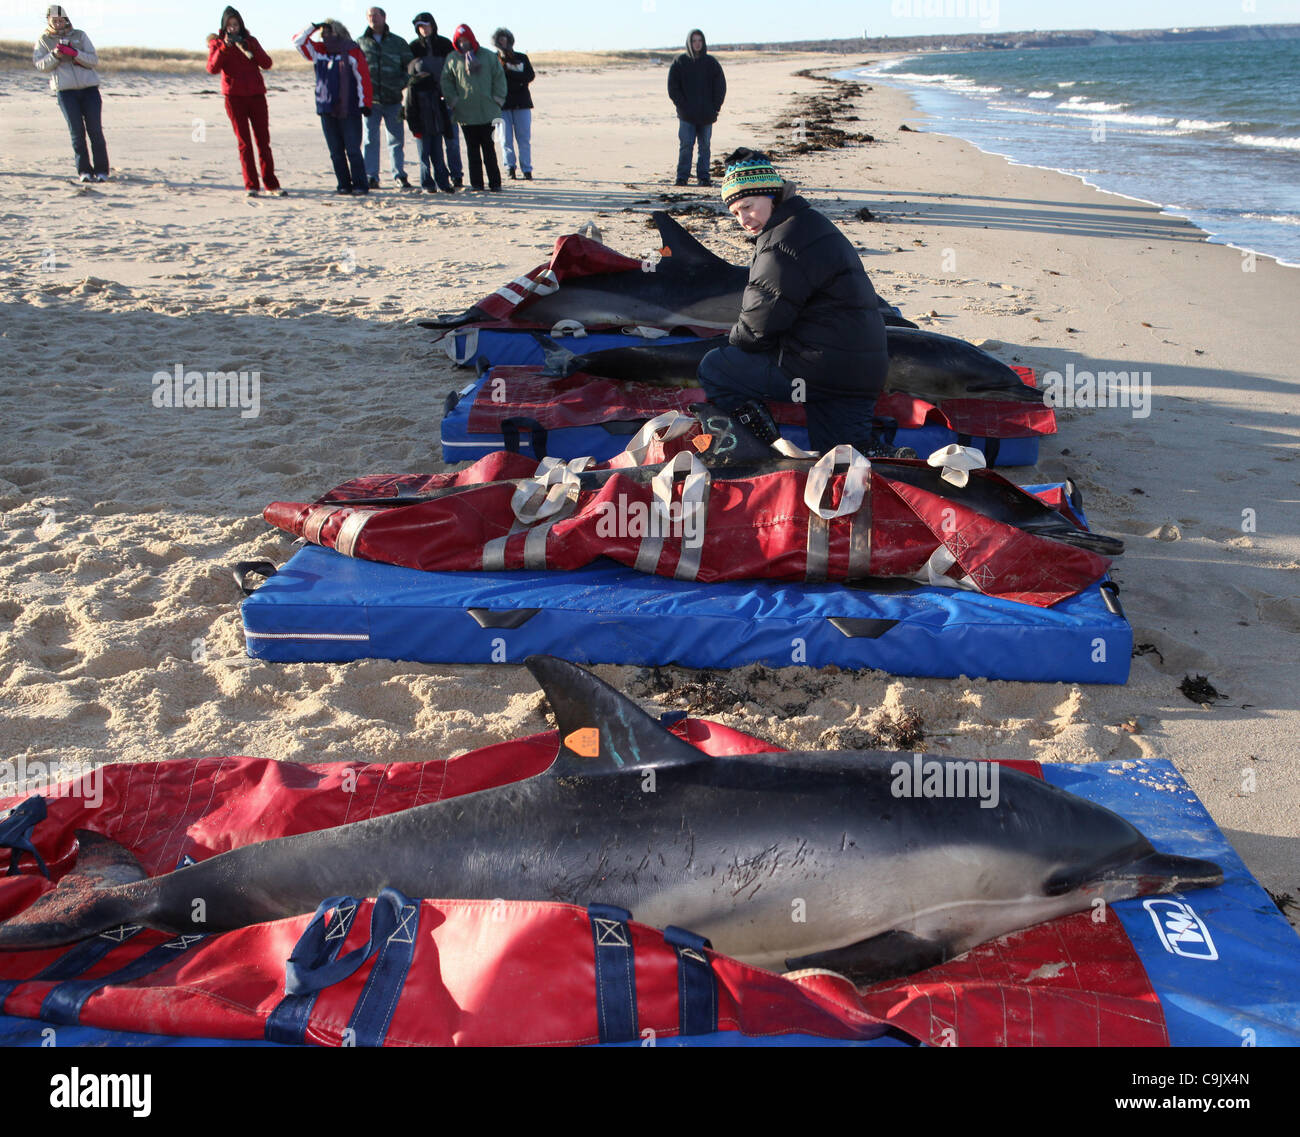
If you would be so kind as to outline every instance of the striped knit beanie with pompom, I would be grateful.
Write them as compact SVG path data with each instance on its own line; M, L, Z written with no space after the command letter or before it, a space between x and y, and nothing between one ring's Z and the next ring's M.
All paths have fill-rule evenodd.
M732 203L744 197L757 195L775 197L783 186L783 180L774 168L770 158L761 152L739 149L726 159L725 173L721 188L721 194L724 205L729 208Z

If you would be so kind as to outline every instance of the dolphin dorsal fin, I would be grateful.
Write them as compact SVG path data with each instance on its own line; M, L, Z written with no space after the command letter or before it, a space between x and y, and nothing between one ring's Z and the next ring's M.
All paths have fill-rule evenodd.
M748 271L744 267L731 264L708 249L666 212L657 210L650 215L658 230L664 247L667 253L661 265L667 268L692 272L705 271L738 275L742 282L748 278Z
M656 720L630 700L582 668L554 656L534 655L524 661L542 688L555 715L560 735L560 750L548 773L552 776L591 775L617 773L620 769L691 765L705 757L696 748L671 734Z
M701 456L702 463L710 469L734 466L761 466L772 463L780 457L770 446L762 442L748 429L736 421L732 413L721 409L709 402L690 404L690 411L696 416L709 440L708 447Z

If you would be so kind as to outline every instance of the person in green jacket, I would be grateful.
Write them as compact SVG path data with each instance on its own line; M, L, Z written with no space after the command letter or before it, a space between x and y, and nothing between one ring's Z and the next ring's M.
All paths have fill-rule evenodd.
M466 141L471 189L483 191L483 166L487 169L488 189L496 193L502 189L501 172L497 161L492 122L500 116L507 92L506 78L499 59L493 51L482 51L469 25L461 24L451 38L456 50L448 56L441 75L441 86L446 105L461 128Z
M364 116L364 161L370 189L379 187L379 131L382 122L387 135L391 176L406 189L411 188L404 166L404 135L402 104L408 79L407 68L413 57L410 47L404 39L388 28L383 8L371 7L367 14L368 27L360 37L359 44L369 68L374 97L370 113Z

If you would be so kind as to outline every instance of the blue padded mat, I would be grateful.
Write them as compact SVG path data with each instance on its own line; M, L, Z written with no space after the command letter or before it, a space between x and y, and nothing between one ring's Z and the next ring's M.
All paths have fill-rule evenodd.
M467 366L539 365L545 361L541 345L526 331L474 330L451 333L446 340L453 359ZM611 430L604 425L560 428L546 432L545 454L537 454L530 432L521 434L515 447L523 454L538 458L549 455L566 459L588 455L602 462L621 452L640 423L610 424ZM960 442L984 451L990 466L1032 465L1038 461L1039 437L996 439L962 436L944 427L935 425L914 429L898 429L894 444L911 447L923 456L952 443ZM485 374L449 395L441 426L442 457L445 462L472 461L508 446L503 434L471 434L468 429L470 409L489 374ZM564 339L563 346L577 354L617 347L637 346L653 342L668 344L688 342L691 337L669 337L655 341L619 334L595 334L579 339ZM798 447L807 448L809 441L806 427L782 426L782 434Z

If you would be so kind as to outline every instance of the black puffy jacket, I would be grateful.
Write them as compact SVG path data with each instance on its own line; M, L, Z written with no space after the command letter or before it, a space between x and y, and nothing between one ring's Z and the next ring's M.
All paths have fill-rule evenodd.
M669 69L668 80L668 93L674 104L679 119L697 125L715 123L726 96L725 77L720 63L707 52L707 43L697 55L690 46L691 36L698 34L704 38L699 29L694 29L688 37L686 52L678 56Z
M854 248L833 223L787 187L758 238L738 319L730 334L730 343L748 352L778 351L778 362L787 372L824 391L857 393L880 392L888 367L887 339L877 296Z

